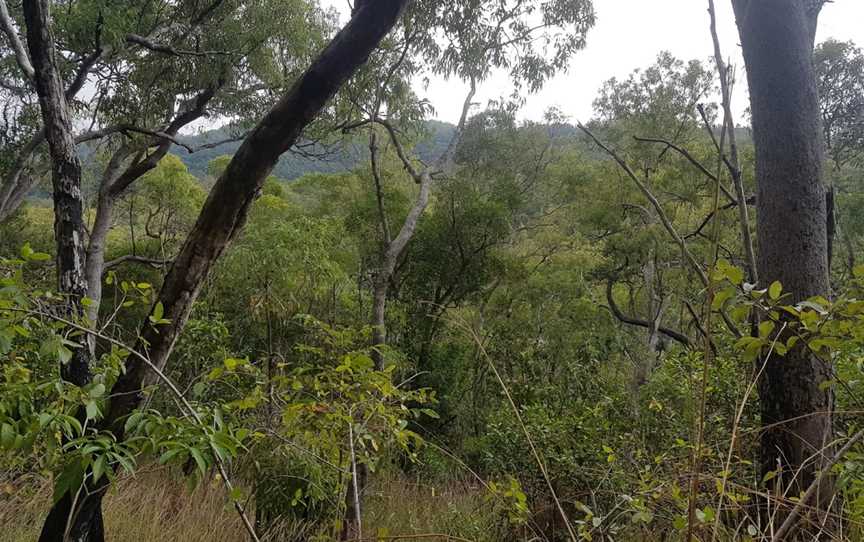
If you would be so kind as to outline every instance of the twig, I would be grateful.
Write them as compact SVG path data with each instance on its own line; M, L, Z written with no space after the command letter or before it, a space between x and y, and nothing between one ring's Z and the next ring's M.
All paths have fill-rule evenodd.
M492 370L499 384L500 385L529 445L532 454L542 474L560 515L564 523L572 542L576 542L579 540L575 532L551 482L549 475L529 433L520 412L496 366L492 361L482 342L472 328L463 322L459 322L460 326L464 329L469 332Z
M795 506L776 532L772 538L772 542L781 542L796 522L798 517L818 490L821 483L830 472L834 465L857 443L864 437L864 428L850 438L844 446L824 465L819 474L810 485L804 494L798 501Z
M716 14L713 0L708 0L708 8L710 19L710 29L714 50L714 55L720 81L722 96L722 103L724 110L724 122L730 146L730 160L726 160L721 148L720 153L731 175L738 199L742 203L739 207L739 216L742 238L747 259L750 282L754 284L758 283L758 274L754 247L749 226L749 212L745 201L742 175L738 153L737 140L731 106L731 91L729 81L729 73L723 59L716 27ZM703 107L699 106L699 111L709 131L713 135Z

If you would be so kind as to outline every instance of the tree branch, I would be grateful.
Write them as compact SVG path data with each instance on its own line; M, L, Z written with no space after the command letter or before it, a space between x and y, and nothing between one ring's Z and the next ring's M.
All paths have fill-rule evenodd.
M179 57L184 56L193 56L202 57L214 55L229 55L233 53L226 51L197 51L179 50L169 45L157 43L150 40L143 36L135 34L129 34L125 36L127 43L138 45L146 49L166 55Z
M678 245L691 267L697 274L704 287L707 286L709 282L707 275L688 248L686 242L674 228L661 204L642 181L638 177L624 160L616 153L604 144L586 127L581 123L577 123L578 128L591 138L598 146L613 158L637 186L656 211L665 229Z
M5 0L0 0L0 26L3 32L6 36L15 55L17 64L28 81L32 83L35 76L35 72L29 56L24 45L19 36L11 17Z
M611 312L616 319L623 323L649 329L654 329L654 324L648 321L625 315L619 308L614 300L613 293L613 284L611 280L607 280L606 293L607 301ZM689 348L691 344L689 337L677 331L662 326L658 326L657 331L670 338Z
M128 262L145 264L153 266L155 268L160 268L170 264L172 260L159 259L133 255L125 255L104 263L103 272Z
M667 140L661 138L657 138L633 136L634 140L644 142L657 143L666 145L666 149L670 149L674 150L684 157L702 173L712 181L718 182L716 175L712 173L699 162L685 149ZM721 182L720 188L726 197L733 203L737 203L736 199Z

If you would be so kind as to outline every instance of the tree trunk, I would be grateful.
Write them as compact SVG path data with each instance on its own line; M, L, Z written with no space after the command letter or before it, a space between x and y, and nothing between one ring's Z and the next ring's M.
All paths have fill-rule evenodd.
M38 96L52 163L52 175L55 222L56 262L58 277L58 291L65 296L65 311L67 316L73 319L81 316L81 301L87 293L87 282L85 274L85 234L81 185L81 167L72 133L67 101L56 65L53 36L51 31L48 0L34 0L23 3L29 49L35 72L34 83ZM40 542L100 542L104 539L100 502L81 494L73 507L73 494L67 493L51 510L40 536ZM62 378L78 386L84 386L91 381L89 348L76 348L70 361L60 368Z
M733 0L749 82L754 144L756 149L758 270L763 287L779 280L795 302L817 295L827 296L829 292L826 193L822 180L822 131L812 59L813 38L819 3L791 0ZM762 423L766 427L761 440L761 464L763 474L782 468L782 473L771 481L783 491L791 484L789 495L796 496L815 480L826 455L824 448L830 440L833 398L830 388L822 386L830 377L830 369L812 356L802 341L784 357L775 354L768 359L759 387ZM816 506L824 510L828 505L833 490L831 482L824 482Z
M27 39L31 58L35 71L34 83L38 96L52 163L52 174L54 209L54 226L59 294L66 296L66 314L71 317L79 317L81 310L81 301L87 292L87 283L85 275L85 233L81 187L81 168L73 135L66 97L55 59L54 42L49 19L49 0L35 0L23 3L23 12L27 27ZM61 367L61 374L64 379L81 387L90 382L89 353L85 348L76 348L69 362Z

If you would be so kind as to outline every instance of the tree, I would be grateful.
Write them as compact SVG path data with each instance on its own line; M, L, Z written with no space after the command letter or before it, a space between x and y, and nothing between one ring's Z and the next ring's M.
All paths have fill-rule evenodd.
M851 277L856 264L855 231L860 229L856 202L861 199L857 181L860 175L854 170L863 166L864 148L864 54L854 43L829 40L818 45L814 53L814 60L827 155L834 166L827 171L831 187L829 213L829 234L833 239L835 235L841 240L846 251L845 272ZM829 265L834 252L832 243L829 247Z
M768 285L778 280L790 295L789 304L829 294L826 190L822 180L822 130L817 88L812 59L816 23L823 1L733 0L749 84L754 142L756 155L758 268L761 284ZM829 384L832 369L810 351L806 345L799 343L784 356L775 355L761 361L765 366L759 386L763 431L761 435L761 466L763 475L780 471L770 484L782 493L791 487L790 495L796 495L813 483L830 453L832 434L832 392ZM819 491L817 507L825 511L832 500L832 483L825 481Z
M16 47L16 53L25 73L31 77L38 96L44 124L43 133L48 142L52 161L52 182L54 190L54 226L59 293L69 297L65 302L65 314L77 318L82 308L81 302L87 291L87 281L83 272L85 261L83 206L81 186L81 167L72 133L71 119L66 96L57 66L54 48L54 39L49 20L49 2L45 0L35 2L28 2L24 7L24 16L27 21L27 40L32 67L26 64L26 54ZM79 386L89 383L90 377L89 357L86 351L79 349L74 355L72 360L61 368L61 372L67 380ZM4 19L8 19L4 2L2 8Z
M145 363L139 358L127 358L125 372L112 387L110 405L101 425L102 429L111 431L118 440L124 439L124 419L142 403L144 384L151 366L163 369L178 336L184 326L203 283L215 263L243 226L250 208L279 157L297 141L305 127L314 120L330 99L367 58L400 17L408 0L383 0L359 10L250 133L212 189L194 227L164 280L153 309L159 319L170 322L156 329L149 319L141 326L140 337L135 345L135 351L146 352L149 362ZM108 487L107 479L103 478L83 491L84 496L76 500L68 489L51 509L43 527L41 541L65 540L67 529L74 541L102 540L103 535L99 519L102 499Z
M852 42L841 42L830 39L816 46L814 53L814 63L826 149L835 167L839 169L846 164L858 161L864 154L864 52Z

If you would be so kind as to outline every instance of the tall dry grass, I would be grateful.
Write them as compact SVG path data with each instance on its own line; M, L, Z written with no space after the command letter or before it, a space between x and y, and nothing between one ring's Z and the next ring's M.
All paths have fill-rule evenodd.
M246 540L242 523L230 507L226 507L225 491L217 482L204 483L190 492L183 481L172 478L163 468L122 478L106 497L104 512L107 540L119 542L166 542L170 541L207 542L222 541L229 542ZM51 500L51 488L48 480L31 477L16 482L13 493L9 494L10 487L6 487L5 501L0 508L0 540L11 542L32 542L38 538L38 531Z
M191 492L183 481L168 469L143 470L134 476L122 477L106 497L104 508L107 541L115 542L247 542L247 537L241 522L227 501L224 489L218 481L204 482ZM499 515L493 512L482 491L464 483L452 482L442 485L427 484L398 475L381 475L369 490L364 518L364 533L373 539L380 533L388 536L429 534L438 536L422 537L425 541L466 540L474 542L494 542L510 539ZM0 542L31 542L37 539L42 520L51 500L50 480L30 475L13 483L0 481ZM266 541L327 540L326 536L314 532L311 526L298 523L284 523L261 537Z

